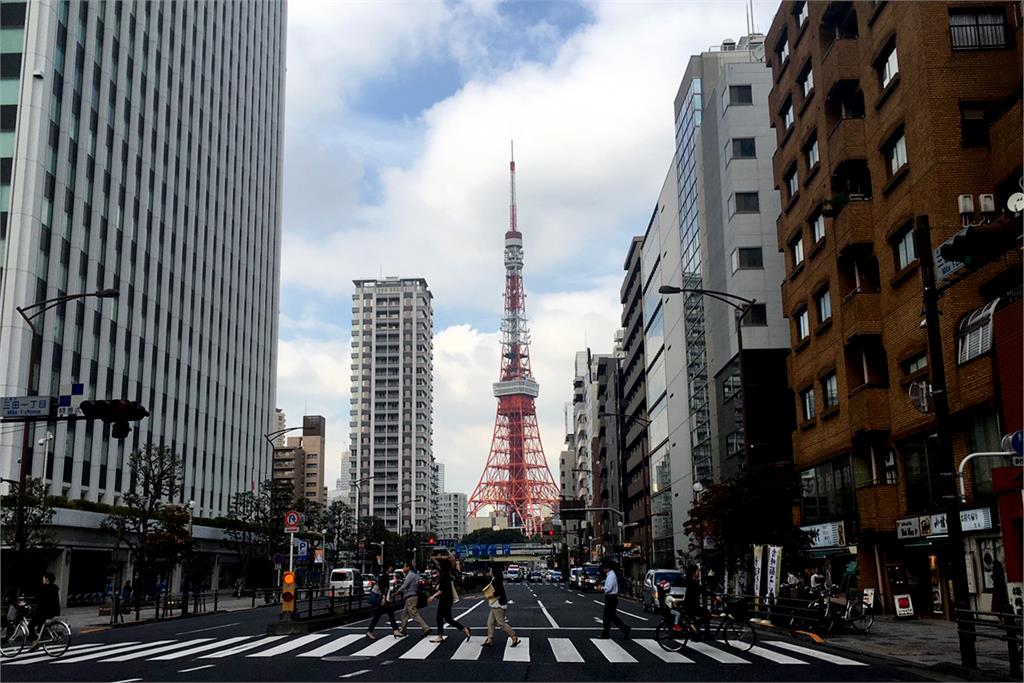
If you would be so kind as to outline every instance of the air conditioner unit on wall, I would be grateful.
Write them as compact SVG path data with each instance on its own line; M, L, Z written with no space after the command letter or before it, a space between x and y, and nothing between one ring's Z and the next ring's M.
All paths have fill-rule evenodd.
M974 205L974 199L972 194L962 194L958 196L958 205L960 214L973 214L975 210Z
M980 212L985 213L995 213L996 209L995 198L995 194L981 194L979 197Z

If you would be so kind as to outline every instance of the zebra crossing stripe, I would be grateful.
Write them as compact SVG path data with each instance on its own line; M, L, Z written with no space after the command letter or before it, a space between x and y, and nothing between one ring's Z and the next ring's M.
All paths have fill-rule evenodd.
M349 644L361 638L362 634L349 634L340 637L313 650L297 655L299 657L321 657L329 655L343 648Z
M13 666L30 664L48 661L54 658L41 652L37 655L33 654L32 656L14 661L4 661L3 666ZM81 653L88 651L97 651L102 648L110 649L127 643L105 644L93 643L69 647L68 653L76 652Z
M105 650L101 652L97 651L92 651L84 655L54 660L53 664L67 664L99 659L107 656L156 646L176 642L172 640L160 640L146 643L137 643Z
M437 649L439 643L432 643L429 638L422 638L409 650L400 656L399 659L409 659L422 660L426 658Z
M808 664L805 661L755 645L748 650L749 654L764 658L779 664L785 664L789 665L796 664Z
M467 639L462 642L451 658L453 660L465 660L470 661L478 659L481 653L482 644L478 641L472 641Z
M575 663L582 663L584 660L569 638L552 638L548 640L557 662L563 663L570 662Z
M192 655L227 646L242 641L249 640L252 636L238 636L219 640L182 651L177 651L151 658L149 661L163 661L184 658Z
M99 660L102 662L120 662L149 657L151 655L160 654L172 650L177 650L213 640L210 638L200 638L193 640L178 642L159 647L152 648L134 652L110 658Z
M272 643L284 638L284 636L268 636L252 642L242 644L229 649L202 656L201 659L214 658L222 658L243 652Z
M401 641L392 637L393 638L382 638L372 642L372 644L354 653L353 656L357 656L374 657L379 655L393 647Z
M783 641L768 641L765 645L770 645L774 647L778 647L841 666L866 666L865 663L843 657L829 653Z
M637 639L634 642L664 661L671 663L681 663L692 664L694 661L676 652L670 652L665 650L656 640L650 639Z
M513 648L511 639L507 640L503 659L505 661L526 662L530 662L530 638L526 637L521 637L517 646Z
M749 661L714 647L706 643L702 642L688 641L685 646L721 663L732 664L749 664Z
M594 645L610 663L637 663L637 660L633 658L630 654L619 645L610 639L605 639L591 638L590 640Z
M273 657L299 648L311 642L327 637L328 634L309 634L286 642L270 649L257 652L247 655L247 657Z

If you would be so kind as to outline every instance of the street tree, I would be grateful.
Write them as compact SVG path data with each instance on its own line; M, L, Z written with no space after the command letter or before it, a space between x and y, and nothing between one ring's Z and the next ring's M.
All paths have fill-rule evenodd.
M261 522L267 515L262 508L266 499L257 492L244 491L233 494L227 518L228 524L225 530L229 546L233 548L238 555L241 568L242 582L248 584L254 577L254 573L259 560L264 559L268 537L268 529Z
M53 545L52 522L55 512L47 499L45 486L41 479L29 478L25 483L24 531L26 548L46 548ZM10 547L14 545L17 510L17 502L20 486L19 482L13 482L8 494L0 500L0 534L4 545Z
M352 548L355 543L355 519L353 509L341 500L333 500L325 509L323 513L323 528L327 530L326 537L328 545L328 552L325 552L325 559L331 567L338 566L338 562L343 550Z

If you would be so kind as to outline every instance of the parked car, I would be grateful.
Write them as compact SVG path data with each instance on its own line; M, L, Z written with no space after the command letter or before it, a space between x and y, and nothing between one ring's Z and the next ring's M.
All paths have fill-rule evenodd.
M527 581L531 583L542 583L544 580L544 574L539 570L532 570L527 577Z
M363 590L363 579L359 570L354 568L336 568L331 571L329 584L332 590L332 594L336 597L358 596L362 594Z
M570 587L579 588L580 586L580 576L582 571L582 567L571 567L570 570L569 579L568 584L569 582Z
M547 573L546 580L551 583L558 583L562 581L562 572L558 570L549 570Z
M657 584L664 580L668 580L671 585L669 594L674 597L685 595L685 579L680 571L672 569L655 569L647 572L643 581L642 596L642 607L644 611L653 612L657 610Z
M581 568L579 579L579 587L583 590L591 590L603 592L604 588L604 581L599 565L586 565Z

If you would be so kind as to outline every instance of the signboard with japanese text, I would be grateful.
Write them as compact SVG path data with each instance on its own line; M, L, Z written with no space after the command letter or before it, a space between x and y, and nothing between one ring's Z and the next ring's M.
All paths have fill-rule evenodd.
M901 539L906 539L936 537L945 537L948 533L946 513L932 514L899 519L896 523L897 537ZM990 508L976 508L978 509L960 510L961 527L964 532L984 531L992 528L992 517Z
M846 545L845 530L844 522L840 521L801 527L801 529L810 535L810 544L812 548L842 547Z
M894 600L896 615L899 618L914 617L914 610L911 595L909 594L894 595Z
M24 396L20 397L0 397L0 417L47 417L50 413L50 397L42 396Z
M767 581L767 592L769 596L777 596L779 584L781 577L781 561L782 547L778 546L768 546Z

